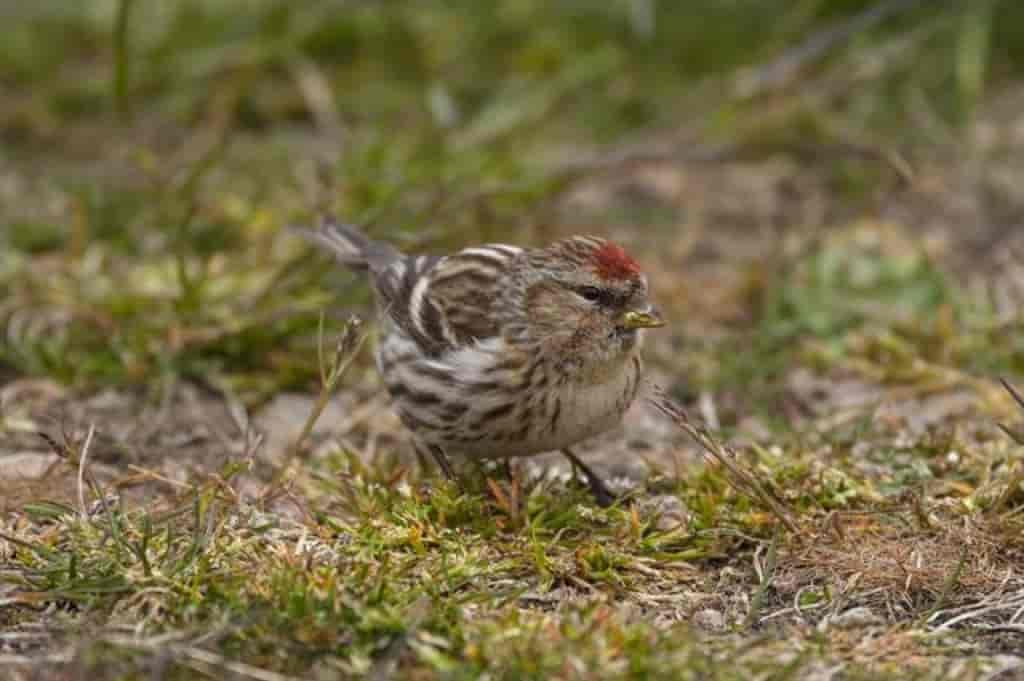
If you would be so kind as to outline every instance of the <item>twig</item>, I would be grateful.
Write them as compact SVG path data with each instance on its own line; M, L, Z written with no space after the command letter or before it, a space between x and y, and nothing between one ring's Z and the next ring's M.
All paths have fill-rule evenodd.
M781 533L777 528L769 547L759 586L752 599L749 611L744 621L743 628L748 629L757 624L767 591L772 584L777 563L777 550Z
M323 316L321 314L318 337L318 352L321 382L320 393L299 434L287 449L278 470L263 496L265 500L271 491L277 487L298 455L334 392L353 360L357 356L366 337L361 319L355 315L350 316L330 358L325 357L324 343Z
M1014 387L1004 378L1000 378L1000 382L1013 398L1016 403L1024 410L1024 399Z
M736 453L729 447L719 442L705 426L695 424L684 410L667 396L661 388L654 386L653 394L647 398L653 406L691 436L708 454L728 471L727 479L731 486L742 494L756 500L773 513L787 530L794 533L800 532L780 500L766 490L755 477L738 463Z
M1018 463L1011 472L1004 488L987 512L991 515L998 514L1009 502L1013 495L1024 482L1024 466ZM1000 383L1020 408L1024 410L1024 397L1004 378L1000 378ZM1016 445L1024 445L1024 436L1009 426L999 422L998 426Z
M88 470L86 462L95 432L95 424L91 424L82 448L76 453L68 443L70 439L68 433L64 434L64 444L57 442L54 438L40 431L35 434L46 442L56 456L70 465L77 465L77 488L80 513L84 519L88 520L88 515L85 503L84 487L86 482L100 502L105 512L107 511L107 503L101 488L95 478Z
M79 461L77 483L77 488L80 511L83 520L88 520L89 516L85 501L85 482L87 459L94 435L95 431L95 425L91 423L79 456Z
M1010 395L1020 408L1024 410L1024 398L1006 379L1001 377L1000 382L1004 388ZM1018 445L1024 445L1024 437L1008 426L1004 424L1000 423L998 427Z
M1010 625L1014 623L1017 615L1024 606L1024 591L1019 591L1009 596L1001 594L997 597L990 597L972 605L949 610L938 610L928 616L925 623L932 624L942 615L955 615L936 627L937 631L947 630L958 624L990 615L994 613L1014 609L1016 613L1009 620Z
M978 631L989 633L1009 633L1024 634L1024 625L1009 624L1005 625L982 626L977 628Z

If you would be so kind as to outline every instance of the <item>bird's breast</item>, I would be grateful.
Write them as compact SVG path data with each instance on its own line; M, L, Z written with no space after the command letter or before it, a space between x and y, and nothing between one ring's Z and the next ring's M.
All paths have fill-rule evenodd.
M433 359L417 354L413 340L393 333L378 346L378 364L401 420L422 439L443 448L447 453L475 458L494 458L524 456L562 449L617 426L636 395L641 369L639 356L631 355L599 372L565 372L540 354L523 353L498 339L489 339Z
M639 357L630 357L617 371L605 373L604 380L576 380L579 376L563 375L542 363L531 375L530 387L524 389L521 400L498 419L491 419L476 431L490 431L495 437L461 444L452 443L451 450L461 450L466 456L484 458L528 456L545 452L559 450L605 432L619 425L624 414L636 397L641 373L641 363Z
M589 380L584 382L568 380L558 388L557 398L562 404L559 417L553 424L552 433L560 448L565 447L611 429L619 424L623 415L635 398L639 382L641 366L639 357L633 356L616 371L606 373L600 381Z

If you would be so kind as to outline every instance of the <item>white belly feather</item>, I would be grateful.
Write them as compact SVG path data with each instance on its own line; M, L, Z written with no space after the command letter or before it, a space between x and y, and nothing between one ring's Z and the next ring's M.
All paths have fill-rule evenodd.
M416 436L441 447L451 455L478 458L525 456L562 449L616 427L634 395L639 375L639 360L630 355L588 380L550 381L544 393L525 391L521 398L532 405L533 425L523 436L514 438L486 437L472 441L458 441L445 433L442 428L414 428ZM388 383L420 384L418 390L442 394L453 389L451 384L425 385L422 368L426 367L440 375L456 376L466 385L495 380L494 366L507 354L501 338L487 339L435 359L420 358L415 360L418 370L400 360L400 356L412 350L411 341L398 334L389 334L378 350L378 363ZM480 415L508 403L508 395L491 392L473 396L459 395L459 399L470 405L464 417L466 422L479 421ZM523 425L517 410L494 418L487 429L495 434L515 432ZM411 403L400 396L394 400L398 411L413 409ZM420 410L421 421L429 420L430 410Z

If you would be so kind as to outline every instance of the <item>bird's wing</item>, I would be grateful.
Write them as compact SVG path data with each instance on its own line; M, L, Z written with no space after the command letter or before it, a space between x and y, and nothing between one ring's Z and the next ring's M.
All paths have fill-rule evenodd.
M521 248L505 245L486 245L465 249L448 257L426 256L409 256L394 263L376 277L376 287L382 308L400 328L417 342L427 354L433 355L500 335L500 322L493 305L501 298L502 280L511 262L522 252Z

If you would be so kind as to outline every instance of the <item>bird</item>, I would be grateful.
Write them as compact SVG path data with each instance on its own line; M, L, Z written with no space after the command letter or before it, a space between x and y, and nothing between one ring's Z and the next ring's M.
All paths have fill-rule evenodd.
M316 228L294 227L305 239L331 252L340 264L368 275L376 303L378 333L375 354L376 365L398 417L411 434L412 445L422 462L429 454L449 479L457 480L448 454L474 460L509 459L559 450L583 474L598 505L610 506L616 499L602 479L574 453L572 446L616 427L639 393L643 368L640 352L644 331L666 324L649 299L648 281L639 264L617 243L598 236L574 235L535 249L497 243L467 247L448 255L406 254L388 243L369 238L360 227L325 216Z

